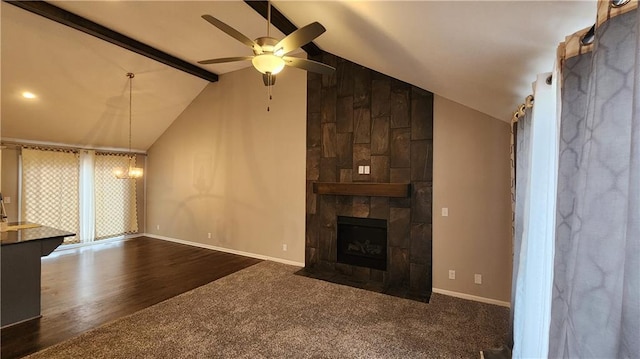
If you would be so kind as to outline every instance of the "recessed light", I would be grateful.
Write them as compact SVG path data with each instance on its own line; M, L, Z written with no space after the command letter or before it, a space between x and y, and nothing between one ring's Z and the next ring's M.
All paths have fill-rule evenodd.
M28 99L32 99L36 98L36 95L30 92L26 91L22 93L22 95L23 97Z

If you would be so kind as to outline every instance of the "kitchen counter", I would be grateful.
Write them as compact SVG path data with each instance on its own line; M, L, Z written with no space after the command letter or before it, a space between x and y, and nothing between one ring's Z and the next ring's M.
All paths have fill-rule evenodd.
M75 235L76 234L49 227L27 222L13 222L8 224L7 231L3 230L0 234L0 243L2 246L27 242L30 241L35 241L53 238L62 238Z
M48 255L63 242L64 238L75 234L54 228L26 222L13 222L2 228L0 235L0 251L1 259L0 278L1 284L0 321L2 327L40 317L41 310L41 257Z

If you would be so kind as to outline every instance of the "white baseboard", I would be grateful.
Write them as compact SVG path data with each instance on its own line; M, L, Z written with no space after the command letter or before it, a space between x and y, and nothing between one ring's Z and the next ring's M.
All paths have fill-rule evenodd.
M506 307L510 307L510 303L508 302L498 300L494 299L477 296L472 295L464 293L457 292L436 288L432 288L432 292L445 295L469 300Z
M183 244L202 248L224 252L239 255L263 260L267 260L300 267L304 267L304 263L273 257L252 253L221 247L206 244L179 239L147 233L139 235L162 240Z

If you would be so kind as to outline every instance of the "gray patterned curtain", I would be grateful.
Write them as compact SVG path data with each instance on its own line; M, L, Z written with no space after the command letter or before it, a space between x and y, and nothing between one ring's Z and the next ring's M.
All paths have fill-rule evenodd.
M610 19L597 28L593 52L566 59L563 69L562 109L556 228L555 262L549 350L549 358L640 358L640 84L640 47L638 33L638 9Z

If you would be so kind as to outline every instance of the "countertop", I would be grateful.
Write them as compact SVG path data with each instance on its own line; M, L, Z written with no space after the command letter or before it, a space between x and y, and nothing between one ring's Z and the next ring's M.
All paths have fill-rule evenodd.
M0 242L2 246L46 239L65 237L76 235L73 233L69 232L46 226L39 226L35 227L14 230L3 232L1 234L1 238ZM23 222L12 222L8 223L9 227L20 225L28 225L33 223Z

